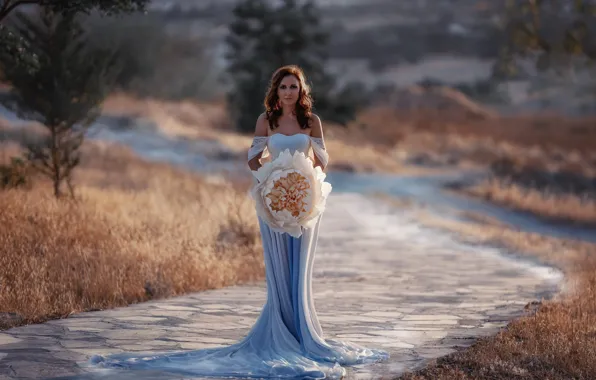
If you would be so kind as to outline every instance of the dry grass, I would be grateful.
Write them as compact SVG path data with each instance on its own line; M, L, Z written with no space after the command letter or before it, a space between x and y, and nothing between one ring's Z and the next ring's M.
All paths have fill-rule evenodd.
M38 322L87 310L110 308L156 298L262 279L264 274L260 239L252 205L246 194L246 186L228 183L220 179L208 179L164 165L144 162L125 148L89 143L85 147L85 157L75 182L78 186L78 200L72 201L54 199L46 182L37 178L31 190L17 189L0 192L0 288L0 312L18 313L22 318L5 324L0 329L17 324ZM19 148L9 147L13 154Z
M484 244L503 245L514 251L534 256L563 270L566 275L565 291L553 300L540 302L536 311L514 321L495 336L479 340L476 344L469 348L436 360L422 370L400 376L401 380L442 380L493 379L497 380L522 379L542 379L559 380L596 378L596 301L596 245L584 242L563 240L511 230L498 224L486 223L480 224L448 221L424 214L421 219L427 224L457 233L461 238Z
M478 184L462 190L463 193L480 198L514 209L529 212L550 220L596 226L596 200L586 195L548 193L548 192L523 187L507 181L496 178L492 178Z
M558 115L539 114L535 115L511 116L500 116L496 115L489 117L470 116L466 110L447 110L436 108L421 108L414 110L405 110L398 107L384 106L377 106L361 112L358 117L349 127L355 130L361 129L374 136L378 142L391 146L400 141L409 134L418 133L427 133L442 136L457 136L461 138L480 139L489 139L495 142L505 142L513 145L527 148L542 147L548 152L558 150L570 152L575 150L580 153L592 153L596 142L596 117L575 118Z
M429 108L409 111L387 106L376 106L363 111L345 130L337 129L337 135L347 141L361 142L368 141L376 147L404 160L412 160L424 163L447 165L489 165L496 161L506 158L525 165L548 170L558 170L577 171L596 176L596 155L593 148L596 144L596 118L568 118L556 115L500 116L486 117L470 116L464 111L451 112L447 110Z

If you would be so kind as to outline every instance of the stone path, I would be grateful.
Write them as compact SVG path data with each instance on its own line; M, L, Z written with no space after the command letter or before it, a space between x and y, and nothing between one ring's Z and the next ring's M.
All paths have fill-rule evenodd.
M421 226L405 211L398 211L361 195L333 193L323 220L315 265L314 291L317 310L326 336L349 340L368 346L387 349L393 355L388 362L349 369L348 379L385 379L425 364L427 359L445 355L457 347L472 344L474 337L494 333L514 316L520 315L525 304L555 290L560 276L558 272L514 259L493 248L465 245L446 233ZM100 376L101 372L84 367L90 355L130 351L154 351L187 350L230 344L243 337L258 316L266 297L264 284L259 286L233 287L111 310L85 313L66 319L12 329L0 334L0 380L46 378L81 379L175 379L179 377L164 374L134 373Z

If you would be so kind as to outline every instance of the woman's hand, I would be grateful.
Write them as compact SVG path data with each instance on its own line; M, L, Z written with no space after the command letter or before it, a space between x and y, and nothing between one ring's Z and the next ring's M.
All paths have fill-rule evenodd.
M310 157L309 158L313 163L313 167L320 167L323 172L325 168L323 164L318 158L315 154L315 156L314 159Z
M257 171L262 165L260 162L260 158L261 154L259 154L259 155L248 161L248 165L251 170L253 171Z

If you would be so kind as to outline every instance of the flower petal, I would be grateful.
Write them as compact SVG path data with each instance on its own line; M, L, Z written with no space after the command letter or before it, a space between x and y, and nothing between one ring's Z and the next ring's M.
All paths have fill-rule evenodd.
M325 181L326 175L319 167L315 168L307 156L302 152L296 152L292 155L287 148L273 160L266 163L252 174L260 181L252 187L250 193L256 204L257 214L273 229L280 232L286 232L292 236L297 237L301 236L303 227L308 228L313 228L326 206L326 200L332 189L331 184ZM286 209L282 207L291 207L291 209Z

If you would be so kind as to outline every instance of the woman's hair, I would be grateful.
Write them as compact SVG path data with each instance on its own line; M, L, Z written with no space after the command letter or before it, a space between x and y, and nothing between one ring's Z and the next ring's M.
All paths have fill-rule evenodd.
M266 116L271 130L279 126L278 121L282 113L282 108L279 102L278 89L282 81L286 76L291 75L295 76L298 80L300 84L300 89L299 98L296 104L295 111L298 123L302 129L308 128L312 113L312 107L313 101L310 92L310 88L306 81L304 73L301 68L295 65L287 65L276 70L272 76L270 82L264 102Z

